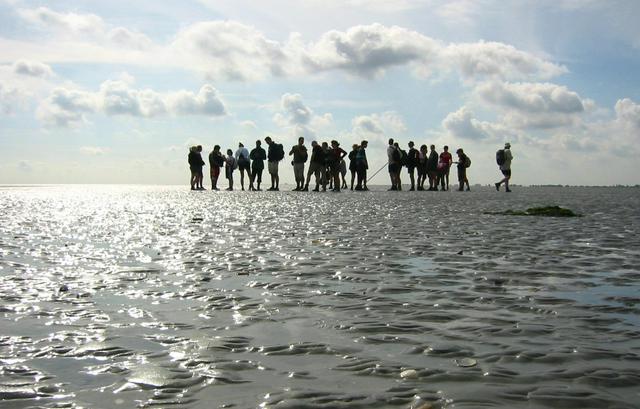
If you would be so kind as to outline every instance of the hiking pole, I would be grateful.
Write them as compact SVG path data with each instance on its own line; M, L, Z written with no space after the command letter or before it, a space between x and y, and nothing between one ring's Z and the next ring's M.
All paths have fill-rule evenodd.
M385 164L371 176L368 178L366 182L368 183L371 179L377 175L382 169L390 163L388 162Z

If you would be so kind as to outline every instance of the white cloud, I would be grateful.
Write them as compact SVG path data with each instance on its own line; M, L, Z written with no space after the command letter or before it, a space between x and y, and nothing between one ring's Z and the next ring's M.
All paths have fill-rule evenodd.
M491 104L499 109L504 114L505 122L515 127L522 128L550 128L566 126L574 124L585 111L593 105L592 101L581 98L576 92L570 91L567 87L548 83L507 83L495 81L479 85L476 89L476 93L483 101Z
M395 66L419 62L427 62L433 58L439 47L437 42L419 33L398 26L388 27L378 24L373 24L365 26L355 26L345 32L335 31L328 32L321 37L318 42L310 46L304 54L303 61L308 70L312 71L343 70L352 74L369 78L381 75L388 68Z
M281 97L280 104L280 111L275 114L273 119L276 124L281 127L290 129L292 136L296 137L315 138L317 135L317 130L329 127L333 124L333 118L331 114L327 113L321 116L314 114L313 110L304 103L300 94L294 94L286 93Z
M284 74L288 60L280 44L267 38L255 28L231 21L211 21L193 24L177 34L176 38L170 46L173 52L188 61L188 66L192 66L206 73L209 77L236 80L255 80L262 79L268 74L278 76Z
M478 120L474 116L473 112L466 107L462 106L458 111L448 114L442 122L442 126L451 136L462 139L481 141L495 141L503 138L506 130L500 125Z
M618 122L626 128L640 130L640 105L628 98L626 98L617 101L615 105L615 111ZM635 135L640 139L640 133Z
M104 155L110 152L111 150L110 148L95 146L84 146L79 148L79 151L84 154L92 156L99 156Z
M510 45L497 42L485 42L481 41L476 43L469 43L451 44L442 51L442 59L445 65L457 69L463 78L472 79L492 78L505 80L524 79L548 79L568 72L567 68L545 60L534 55L517 49Z
M89 92L81 90L68 89L63 87L56 88L49 97L42 102L38 110L38 117L48 126L58 126L62 127L75 126L86 122L86 114L99 112L108 115L125 115L141 117L154 117L168 114L177 115L201 115L213 117L226 116L226 108L217 91L213 86L207 84L201 87L197 94L184 90L167 93L161 93L148 89L141 90L133 88L127 82L120 80L110 80L102 83L98 92Z
M14 87L0 83L0 113L7 114L14 112L16 105L20 103L22 96L19 90Z
M352 120L352 127L351 136L356 139L360 139L364 138L381 141L385 140L389 137L396 137L403 134L408 130L403 119L397 112L392 111L388 111L380 114L376 113L368 115L364 115L356 117Z
M13 72L20 75L24 75L34 77L49 77L53 76L53 71L49 65L36 61L17 60L13 65Z

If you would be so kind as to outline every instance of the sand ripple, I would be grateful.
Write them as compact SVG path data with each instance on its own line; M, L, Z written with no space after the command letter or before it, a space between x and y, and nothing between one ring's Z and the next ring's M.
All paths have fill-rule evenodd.
M637 189L531 188L498 195L492 189L475 189L470 193L388 192L327 194L187 192L177 187L79 187L0 189L0 406L23 408L226 407L297 408L638 408L640 377L640 230L640 193ZM579 219L517 218L483 213L557 203L586 215Z

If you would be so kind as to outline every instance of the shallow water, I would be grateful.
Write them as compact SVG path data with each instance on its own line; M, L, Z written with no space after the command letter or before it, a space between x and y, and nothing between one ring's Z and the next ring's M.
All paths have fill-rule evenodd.
M345 192L338 194L282 192L190 192L181 187L80 186L0 187L0 407L95 408L167 407L180 408L491 408L640 408L640 231L640 190L619 188L518 188L510 194L480 187L471 192ZM525 208L538 205L560 205L586 215L581 218L542 218L488 215L482 212Z

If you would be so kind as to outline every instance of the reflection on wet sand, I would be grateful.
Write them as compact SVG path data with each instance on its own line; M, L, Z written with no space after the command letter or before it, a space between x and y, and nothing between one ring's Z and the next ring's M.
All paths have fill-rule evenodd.
M47 187L0 189L0 399L8 407L120 408L125 407L401 408L494 407L529 408L637 408L640 359L638 203L638 189L526 188L506 197L490 189L467 192L369 192L316 195L285 192L188 192L172 187ZM558 204L586 215L578 219L523 218L483 214L491 211Z

